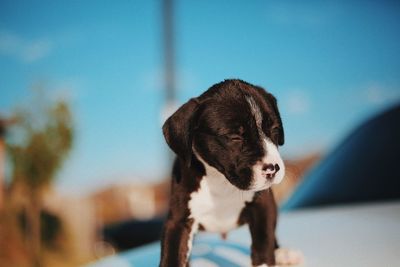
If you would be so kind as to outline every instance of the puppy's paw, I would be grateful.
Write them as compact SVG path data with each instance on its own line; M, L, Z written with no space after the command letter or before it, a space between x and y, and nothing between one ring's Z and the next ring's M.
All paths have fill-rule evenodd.
M301 265L304 261L304 257L303 255L300 251L281 248L275 250L275 256L276 264L280 266L283 265Z

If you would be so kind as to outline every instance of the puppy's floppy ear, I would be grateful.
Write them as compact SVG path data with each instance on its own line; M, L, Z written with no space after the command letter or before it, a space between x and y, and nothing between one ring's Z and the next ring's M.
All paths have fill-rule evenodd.
M277 121L279 125L278 126L278 143L279 145L283 145L285 140L284 135L284 131L282 122L278 107L276 98L271 94L270 93L266 93L268 99L270 104L271 102L273 110L276 116Z
M257 89L257 90L263 97L272 107L274 113L276 117L276 119L278 123L277 129L278 133L278 137L277 139L278 145L283 145L285 140L284 135L284 131L282 122L278 107L276 98L261 87L257 86L254 87Z
M197 109L198 105L198 100L194 98L190 100L182 106L173 114L167 119L163 126L163 133L166 141L169 146L177 155L177 156L187 164L189 167L191 163L192 151L192 128L193 124L192 119L194 114Z

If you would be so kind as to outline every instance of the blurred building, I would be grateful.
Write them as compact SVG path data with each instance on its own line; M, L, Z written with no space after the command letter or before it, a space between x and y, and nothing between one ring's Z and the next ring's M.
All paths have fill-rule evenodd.
M9 125L13 124L15 120L13 119L7 119L0 117L0 210L3 206L4 200L5 187L4 182L5 184L5 168L6 152L5 139L4 141L6 130L6 129Z
M285 160L285 178L280 184L273 186L274 195L277 202L279 204L283 203L291 194L297 186L301 181L304 176L321 158L321 154L317 153L313 153L297 159L289 160Z
M103 255L98 255L98 246L103 241L102 230L108 225L125 221L134 220L146 220L164 215L167 211L169 190L169 179L162 182L153 184L135 184L113 185L96 192L88 196L81 197L67 196L63 196L54 191L50 191L46 192L43 200L44 204L44 209L58 216L62 222L64 234L67 240L67 250L73 255L82 261Z
M102 221L103 224L108 224L131 219L146 220L162 215L166 212L168 203L169 187L169 182L160 182L162 183L150 184L138 184L114 185L93 194L92 199L96 208L98 218Z

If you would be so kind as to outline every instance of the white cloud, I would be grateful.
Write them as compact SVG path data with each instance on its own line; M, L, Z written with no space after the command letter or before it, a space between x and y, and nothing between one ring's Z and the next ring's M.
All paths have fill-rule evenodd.
M369 85L362 91L363 97L368 103L375 105L387 104L396 101L400 98L400 90L398 89L390 88L382 85L378 83L373 83Z
M50 54L52 48L52 44L49 40L43 39L39 40L36 40L26 44L23 48L21 52L22 59L26 62L33 62L43 58Z
M294 91L289 91L285 98L283 100L284 107L289 114L297 115L301 115L309 112L309 111L311 107L311 102L310 98L304 91L300 90L296 90Z
M267 11L267 18L273 22L277 24L284 25L301 25L305 26L316 25L320 24L324 19L322 15L315 12L310 11L310 9L306 8L301 5L288 5L283 3L279 3L268 6Z
M28 63L32 63L41 59L47 56L52 52L53 44L48 38L27 39L12 33L2 31L4 32L0 32L0 55L13 57L23 62Z
M398 98L400 94L399 94L397 90L392 90L381 85L376 83L369 86L364 90L365 98L369 103L374 104L382 104L395 99Z
M286 26L297 26L309 28L321 27L332 21L340 16L344 6L340 3L328 1L329 2L324 1L308 4L301 1L297 2L270 1L266 7L266 16L267 20L275 24Z

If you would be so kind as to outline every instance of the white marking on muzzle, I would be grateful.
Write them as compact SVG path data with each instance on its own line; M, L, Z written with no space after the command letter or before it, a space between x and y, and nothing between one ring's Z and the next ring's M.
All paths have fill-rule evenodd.
M275 173L275 177L273 179L273 184L278 184L283 180L285 173L285 168L284 163L281 157L277 147L269 138L264 139L266 154L262 160L263 163L266 164L278 165L280 170Z
M273 144L269 138L264 138L264 144L265 156L258 162L253 166L253 181L250 190L254 191L258 191L266 189L270 187L274 184L280 183L284 177L285 173L285 167L283 161L275 144ZM270 166L274 166L274 169L271 171L265 171L265 165ZM268 172L272 177L266 177ZM276 165L280 168L277 172Z
M265 155L259 163L258 161L254 167L253 165L253 182L250 189L256 191L265 189L269 187L273 184L277 184L281 182L283 178L285 173L285 169L283 161L280 156L277 146L266 136L262 129L262 120L263 122L262 114L259 107L255 101L251 96L247 96L246 99L249 104L252 113L254 117L259 135L264 141L263 144ZM265 165L273 166L273 168L268 168L265 170ZM267 179L267 174L271 176L271 178ZM280 169L276 172L276 166Z

